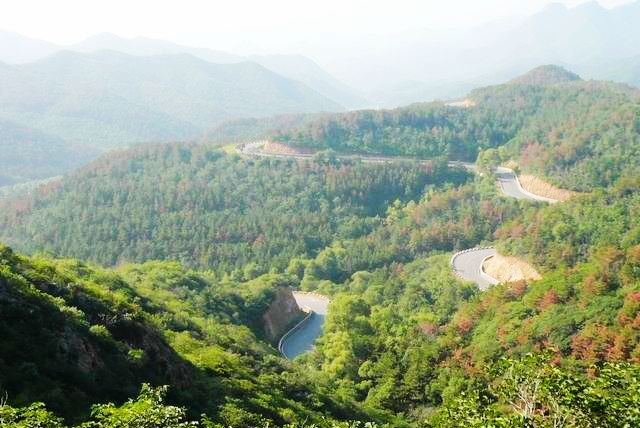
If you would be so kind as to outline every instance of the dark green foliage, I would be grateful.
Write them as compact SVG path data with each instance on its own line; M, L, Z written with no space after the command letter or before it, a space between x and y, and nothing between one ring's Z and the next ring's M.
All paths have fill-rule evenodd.
M497 146L506 143L511 136L503 132L508 129L513 118L498 115L494 112L484 109L474 121L492 125L474 127L467 117L468 113L462 109L446 106L440 103L413 105L409 107L388 111L355 111L337 115L323 116L300 129L277 135L276 139L295 146L317 148L330 148L336 151L391 155L409 155L424 158L447 156L453 159L474 160L478 149Z
M378 165L334 162L308 162L243 159L197 145L177 144L142 148L106 157L33 198L26 207L22 202L3 210L1 224L3 240L27 250L42 250L110 265L127 261L141 261L153 259L174 259L188 265L228 272L254 261L262 273L274 268L284 269L293 256L312 256L336 239L349 239L364 235L375 227L391 201L418 199L427 188L447 182L460 183L469 176L461 171L449 170L443 161L421 166L410 162Z
M146 265L123 267L121 273L93 268L76 261L25 257L14 254L8 247L0 247L0 254L0 380L0 396L13 406L26 406L35 401L46 403L47 407L70 420L85 419L91 403L122 402L134 395L143 382L172 385L168 398L173 403L188 407L190 418L206 412L213 421L227 425L241 414L249 420L272 422L320 421L321 416L346 418L347 414L360 415L346 400L336 400L327 393L325 381L312 373L290 366L277 356L277 351L258 338L263 334L262 315L273 298L275 288L289 284L286 277L270 275L242 283L188 271L176 264L155 262ZM12 413L1 407L2 416L20 421L47 415L38 407ZM113 408L104 406L96 413L107 427Z

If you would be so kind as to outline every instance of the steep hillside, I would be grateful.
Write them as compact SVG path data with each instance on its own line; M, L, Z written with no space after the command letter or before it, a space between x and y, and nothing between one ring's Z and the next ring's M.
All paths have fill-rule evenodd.
M507 84L473 90L467 98L473 102L474 107L462 108L439 103L418 104L394 110L359 111L323 116L296 129L275 133L273 138L294 146L318 149L330 148L339 151L427 157L446 156L450 159L474 160L482 150L499 149L495 154L502 161L517 160L522 169L547 177L552 184L579 191L589 190L595 186L606 186L640 166L640 142L637 131L640 120L640 91L634 88L613 83L577 80L577 76L558 67L546 66L535 70Z
M311 407L319 405L324 416L347 411L324 394L322 382L305 380L306 375L284 366L275 350L257 338L264 334L262 315L280 287L288 285L285 278L272 276L255 279L248 283L223 283L208 275L188 271L174 263L156 263L125 267L118 272L97 269L76 261L24 257L3 246L0 250L0 324L2 343L0 349L0 389L10 405L19 406L41 401L58 414L77 421L87 417L90 403L121 402L136 396L143 382L171 387L168 398L171 403L186 405L190 416L197 417L205 411L211 419L227 426L250 427L257 423L318 420L320 415ZM0 423L7 417L3 400L0 409ZM267 379L278 377L277 386Z

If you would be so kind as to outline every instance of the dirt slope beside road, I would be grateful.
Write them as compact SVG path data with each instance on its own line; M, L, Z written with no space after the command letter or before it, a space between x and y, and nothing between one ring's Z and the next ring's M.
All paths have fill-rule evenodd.
M534 194L559 201L565 201L572 197L579 195L579 193L577 192L559 188L533 175L524 174L519 176L519 180L521 185L525 190Z
M536 280L541 279L541 276L533 266L523 260L516 257L508 256L504 256L497 253L485 260L482 267L485 273L502 283L507 282L514 282L522 280Z

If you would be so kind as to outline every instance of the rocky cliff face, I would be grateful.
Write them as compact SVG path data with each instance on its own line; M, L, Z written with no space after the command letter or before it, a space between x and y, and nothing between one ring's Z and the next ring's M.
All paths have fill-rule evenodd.
M296 320L304 316L304 312L299 308L297 303L290 288L281 287L277 291L275 298L263 316L265 331L265 337L270 341L275 342L285 333L287 328Z

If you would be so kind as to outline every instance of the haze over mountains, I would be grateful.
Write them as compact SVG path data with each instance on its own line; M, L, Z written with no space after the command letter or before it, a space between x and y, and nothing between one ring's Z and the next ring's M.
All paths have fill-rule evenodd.
M281 76L253 62L216 64L185 54L137 56L104 50L89 54L67 51L60 51L34 63L15 65L0 64L0 118L6 122L4 129L30 130L20 133L25 137L7 149L9 153L0 163L4 172L24 169L20 162L4 163L21 159L28 160L24 153L26 147L36 147L44 153L51 148L51 140L62 141L95 152L138 143L194 139L224 121L238 118L271 116L277 114L343 110L342 106L301 83ZM59 168L50 167L45 169L56 175L67 171L69 165L67 161ZM13 175L13 181L22 181L26 178L41 178L42 171L36 175ZM15 140L19 133L11 132L9 140Z
M383 105L397 105L427 99L461 96L474 87L501 82L520 74L538 65L551 63L562 65L579 73L587 79L603 79L620 80L632 84L640 83L639 66L640 46L637 42L640 36L640 2L634 2L608 9L593 1L571 8L558 3L552 3L535 15L522 19L514 19L485 24L478 27L451 31L434 31L411 32L390 37L380 37L374 40L357 40L347 44L349 48L343 50L356 58L317 56L319 62L328 66L332 73L344 81L370 93L377 93L373 98Z
M4 130L11 130L4 143L20 140L27 144L12 144L4 159L13 159L11 165L3 163L3 183L63 173L103 150L145 142L197 139L229 121L241 120L232 124L234 135L258 135L281 119L256 122L254 118L306 113L333 112L370 106L393 107L421 101L462 97L474 88L505 81L541 64L558 64L581 75L584 79L613 80L639 86L640 79L640 2L636 1L609 10L591 1L574 8L552 3L539 13L525 19L494 23L455 32L415 32L390 36L374 36L356 40L340 40L340 47L329 40L312 48L298 50L325 64L325 69L308 56L289 53L245 56L142 37L124 38L103 32L70 46L62 46L8 32L0 32L0 118ZM42 165L37 174L29 167L19 166L31 148L51 150L51 141L57 141L55 147L74 146L60 167ZM42 162L53 162L57 157L43 157ZM254 123L253 129L247 129L246 123ZM211 139L219 141L226 133Z
M640 46L637 42L640 36L640 2L632 2L608 10L595 1L571 8L553 2L534 16L484 24L478 27L452 31L425 31L388 35L368 35L360 38L316 40L308 43L300 41L299 48L279 55L262 55L242 56L210 49L185 46L170 42L142 37L127 39L106 33L95 35L73 45L63 47L37 40L22 38L12 33L0 33L0 61L14 63L35 61L63 48L87 53L107 49L135 55L149 55L187 53L213 63L231 63L253 61L285 77L297 80L348 109L377 105L391 107L418 101L461 96L474 87L504 81L538 65L552 63L562 65L581 74L585 78L618 80L635 85L640 84Z

